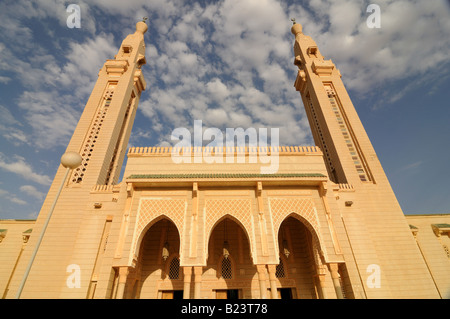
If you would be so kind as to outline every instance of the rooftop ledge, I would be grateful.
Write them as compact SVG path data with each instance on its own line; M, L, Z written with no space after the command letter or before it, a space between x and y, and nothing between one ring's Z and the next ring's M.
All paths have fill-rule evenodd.
M169 174L139 174L131 175L126 179L126 183L135 185L137 187L170 187L174 185L184 187L192 187L192 183L199 183L203 186L249 186L253 185L257 182L261 182L268 186L271 185L279 186L283 185L287 186L292 185L317 186L328 180L326 175L319 173L285 173L269 174L247 173L197 173Z
M171 156L172 153L179 154L192 154L192 156L199 153L215 154L228 154L226 153L237 154L254 155L260 153L264 155L294 156L305 155L317 155L322 156L323 154L318 146L288 146L266 147L209 147L204 147L131 147L128 152L128 157L145 156Z
M132 174L123 180L127 185L127 192L130 185L134 185L137 187L170 187L174 186L188 187L192 187L192 183L200 183L204 186L245 186L254 185L255 182L262 182L266 185L285 186L293 185L318 186L327 181L328 179L326 175L319 173L283 173L269 174L247 173L169 173L164 174ZM91 194L107 193L111 194L120 192L120 184L116 185L95 185L91 190Z

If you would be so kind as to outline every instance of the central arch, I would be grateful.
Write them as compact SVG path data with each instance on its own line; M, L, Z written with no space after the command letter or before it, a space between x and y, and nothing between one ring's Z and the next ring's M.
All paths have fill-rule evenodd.
M202 278L202 284L209 299L222 299L251 298L254 290L258 291L258 287L255 281L257 274L256 266L253 264L251 256L250 241L248 235L241 223L230 215L226 215L216 222L208 238L207 255L207 263Z

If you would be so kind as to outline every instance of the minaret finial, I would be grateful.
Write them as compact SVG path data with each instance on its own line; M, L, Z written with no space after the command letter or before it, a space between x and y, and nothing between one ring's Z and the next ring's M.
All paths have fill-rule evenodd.
M146 23L146 20L148 20L148 17L143 17L142 21L139 21L136 25L136 31L143 34L148 30L148 27Z
M302 28L301 24L297 23L295 18L291 18L292 23L293 21L293 26L291 28L291 32L295 35L300 34L298 33L302 33Z

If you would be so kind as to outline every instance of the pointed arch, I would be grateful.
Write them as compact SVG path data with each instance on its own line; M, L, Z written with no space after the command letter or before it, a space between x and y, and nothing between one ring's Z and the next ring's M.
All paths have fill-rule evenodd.
M164 215L160 215L152 220L145 226L138 242L139 246L138 254L136 262L136 270L138 275L139 285L139 289L136 295L142 298L157 298L158 291L167 290L182 290L183 282L183 274L180 265L179 260L181 245L179 230L171 219Z
M240 230L244 234L244 238L246 239L250 253L250 257L252 257L252 249L251 242L249 234L246 229L240 221L235 217L231 215L227 214L226 214L216 221L212 226L208 234L206 234L206 242L205 240L206 245L205 246L206 252L205 256L207 261L209 259L209 255L211 240L212 235L219 224L226 221L227 219L232 222L236 224Z
M311 232L313 240L313 245L326 260L327 258L327 252L320 233L320 224L314 202L311 198L269 198L269 208L271 213L275 238L278 238L281 223L289 217L294 217L307 227L307 229Z
M299 221L300 222L307 228L311 235L312 239L312 247L313 249L317 249L320 254L324 256L324 245L322 242L320 235L309 221L304 217L296 212L291 212L290 214L286 215L283 219L278 225L277 229L274 229L276 236L277 240L278 239L280 234L281 226L287 219L291 217Z
M152 226L161 221L164 220L164 219L173 224L174 227L177 232L178 237L180 242L180 246L179 250L178 255L182 252L181 245L181 234L177 226L173 220L169 217L164 214L162 214L149 221L147 225L143 228L139 235L136 239L135 248L136 256L137 258L141 249L141 245L143 240L147 233L151 228Z
M250 199L207 199L205 202L205 214L206 214L204 231L205 237L205 242L209 243L213 229L222 221L226 218L228 218L236 222L244 232L250 246L250 254L254 257L254 238L252 210L252 203ZM208 250L207 244L205 247L205 256L207 256Z
M164 217L169 219L176 227L182 244L182 240L181 240L183 233L184 217L187 210L187 202L185 199L161 198L140 198L139 205L134 226L133 237L130 249L129 264L132 265L134 260L136 260L143 237L148 229L156 222Z

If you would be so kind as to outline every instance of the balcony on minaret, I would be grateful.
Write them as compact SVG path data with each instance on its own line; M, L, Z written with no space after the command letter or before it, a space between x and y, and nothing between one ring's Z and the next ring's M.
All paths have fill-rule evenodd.
M105 64L106 71L109 76L115 77L119 77L128 70L129 65L128 60L126 60L108 59Z
M141 69L136 69L134 75L134 85L136 89L138 94L139 94L146 89L146 81L145 81L143 73Z
M332 72L334 68L334 65L331 60L321 60L315 59L312 64L312 69L314 73L321 77L324 76L331 76Z

